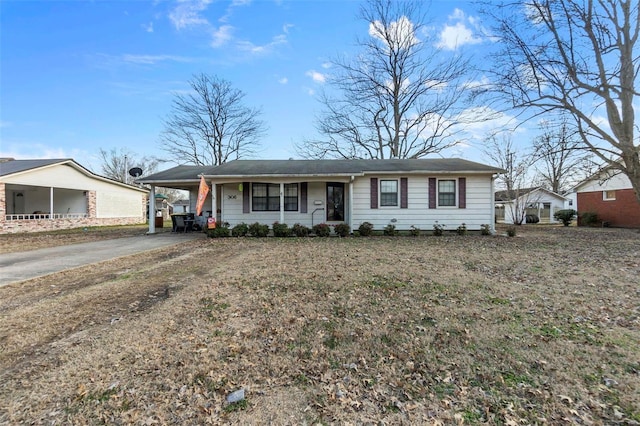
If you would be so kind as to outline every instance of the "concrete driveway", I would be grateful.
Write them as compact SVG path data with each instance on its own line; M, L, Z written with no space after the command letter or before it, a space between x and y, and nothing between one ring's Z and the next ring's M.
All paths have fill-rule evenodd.
M165 247L196 239L207 238L205 233L162 233L161 234L145 235L61 246L22 252L0 254L0 287L12 283L34 278L72 268Z

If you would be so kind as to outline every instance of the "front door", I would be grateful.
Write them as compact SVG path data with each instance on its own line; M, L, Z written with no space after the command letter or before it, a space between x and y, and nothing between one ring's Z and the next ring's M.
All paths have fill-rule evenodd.
M344 221L344 183L329 182L327 185L327 221Z

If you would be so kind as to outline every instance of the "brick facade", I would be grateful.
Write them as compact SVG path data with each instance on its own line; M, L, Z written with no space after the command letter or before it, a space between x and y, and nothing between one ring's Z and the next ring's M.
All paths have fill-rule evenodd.
M28 220L2 220L0 223L0 233L15 233L38 232L86 227L101 226L130 225L147 223L145 219L132 217L128 218L107 218L99 219L95 218L67 219L50 219Z
M599 221L609 222L611 226L629 228L640 228L640 206L632 189L619 189L615 191L616 200L603 200L603 191L581 192L577 193L577 202L579 213L592 212L597 213Z

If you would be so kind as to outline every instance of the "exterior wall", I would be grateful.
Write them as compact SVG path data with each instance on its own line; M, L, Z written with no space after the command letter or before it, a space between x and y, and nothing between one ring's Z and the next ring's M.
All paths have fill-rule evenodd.
M290 226L297 223L310 227L319 223L337 224L341 222L326 222L326 182L344 182L345 223L350 223L355 230L364 221L374 224L374 229L379 230L390 224L394 224L398 230L409 230L412 225L426 231L432 230L436 221L445 226L445 230L454 230L463 223L471 230L480 230L483 224L491 225L493 221L491 176L461 176L443 175L439 176L391 175L372 175L356 178L352 184L353 194L349 193L351 186L348 178L343 177L325 180L307 181L307 213L300 213L300 204L296 212L284 211L284 222ZM217 216L218 222L227 222L232 227L243 222L249 224L256 222L271 225L280 219L280 211L243 213L243 194L239 186L241 182L216 183L216 188L219 192L216 209L220 210ZM429 177L451 179L466 178L466 208L450 207L439 207L429 210ZM371 209L370 193L370 177L376 177L380 180L407 178L408 200L407 208L381 206L376 209ZM197 223L204 223L208 211L212 211L211 193L204 202L203 218L196 218ZM197 188L193 188L189 193L190 210L195 212L195 205L197 198ZM280 183L280 180L264 179L260 183ZM299 179L284 179L283 183L300 183ZM350 198L353 202L352 209L348 208ZM460 189L456 187L456 198ZM353 217L348 217L351 210Z
M215 185L220 190L217 208L221 210L217 219L222 222L228 222L231 227L243 222L248 224L256 222L271 225L275 222L280 220L280 212L276 211L243 213L243 193L239 189L240 182ZM300 196L300 186L299 190L299 200L298 211L284 211L284 223L291 225L298 223L310 227L316 224L326 222L326 182L307 182L307 213L301 213ZM204 203L203 216L212 209L210 193ZM195 212L195 200L197 200L197 190L190 191L190 200L192 200L191 210ZM345 183L345 203L348 199L348 183ZM260 183L276 183L272 180L261 180ZM301 183L294 181L287 181L287 183Z
M576 188L577 196L577 209L579 213L589 212L593 212L597 213L599 221L608 222L612 226L619 227L640 228L640 205L636 198L629 179L626 175L618 174L605 180L595 178L584 182ZM615 191L616 200L604 200L604 191Z
M540 218L540 223L548 223L555 224L560 222L554 219L553 214L558 210L570 208L575 209L575 207L569 207L569 201L554 195L551 193L544 191L533 191L530 195L526 193L524 204L540 204L539 208L536 213ZM506 203L500 203L504 205L504 215L505 217L503 223L508 224L514 224L513 215L513 209L510 202ZM545 203L550 203L551 205L549 215L544 218L542 214L543 210L541 205Z
M608 222L612 226L617 227L640 228L640 206L632 189L615 189L616 200L605 200L603 191L580 192L576 195L580 213L591 212L597 213L599 221Z
M431 231L436 221L441 225L445 225L445 230L454 230L464 222L468 230L480 230L483 224L491 225L493 221L491 201L493 196L491 186L491 176L457 176L453 175L439 176L373 175L355 179L354 183L353 206L353 227L357 228L361 223L366 221L374 224L374 229L379 230L390 224L395 225L397 230L408 230L414 226L426 231ZM371 209L370 202L370 177L376 177L380 179L399 179L403 177L408 177L408 207L404 209L399 207L385 207L381 206L376 209ZM452 207L438 207L434 209L429 209L429 192L428 181L429 177L448 179L457 179L461 177L466 177L466 208ZM458 193L457 187L456 198Z
M116 190L114 191L96 191L96 217L101 218L133 217L144 218L146 211L142 209L140 201L144 196L139 192L135 192L128 190L122 191Z

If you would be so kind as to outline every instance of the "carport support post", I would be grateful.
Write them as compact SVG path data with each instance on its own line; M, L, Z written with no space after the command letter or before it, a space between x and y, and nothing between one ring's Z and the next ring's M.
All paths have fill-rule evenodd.
M490 213L491 223L489 224L491 233L493 236L496 232L495 225L496 220L495 219L495 181L496 175L492 175L491 179L490 200L490 207L491 211Z
M150 188L149 199L149 219L148 217L149 225L149 229L148 234L155 234L155 217L156 213L155 206L155 186L151 184Z
M217 196L216 198L217 190L217 185L213 182L211 182L211 198L212 208L211 206L212 212L212 217L216 218L216 222L218 220L217 215ZM222 217L221 220L222 222Z

